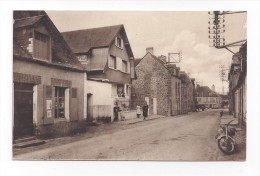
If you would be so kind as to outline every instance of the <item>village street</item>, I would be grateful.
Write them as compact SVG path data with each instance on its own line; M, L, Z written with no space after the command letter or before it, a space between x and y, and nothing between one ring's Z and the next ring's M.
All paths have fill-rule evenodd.
M62 145L15 156L14 159L51 160L117 160L190 160L206 160L245 160L245 151L240 151L232 155L227 156L220 152L214 137L215 137L220 121L218 114L220 110L214 110L208 109L201 112L193 112L185 115L174 117L167 117L131 125L122 130L117 130L111 133L101 135L67 144Z

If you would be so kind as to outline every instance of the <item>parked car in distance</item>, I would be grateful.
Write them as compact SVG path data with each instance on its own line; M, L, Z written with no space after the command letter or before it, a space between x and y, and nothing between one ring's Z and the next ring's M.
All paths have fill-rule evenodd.
M220 107L216 104L213 104L212 107L212 109L218 109Z
M200 105L196 105L196 109L198 112L201 108L202 111L204 111L206 107L205 106L204 104L198 104Z

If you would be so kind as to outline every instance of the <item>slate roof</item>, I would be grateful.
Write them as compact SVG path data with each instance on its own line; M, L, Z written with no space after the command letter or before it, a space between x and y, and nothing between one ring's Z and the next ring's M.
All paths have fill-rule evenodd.
M31 26L38 22L39 21L43 18L43 15L39 16L37 16L25 18L15 20L13 27L16 29L17 28L25 27L27 26Z
M218 94L210 89L208 86L197 86L196 89L197 96L198 94L199 96L203 95L203 97L218 97ZM211 92L211 96L210 94Z
M13 55L16 56L21 57L32 58L31 54L29 53L25 50L14 40L13 43Z
M106 47L109 46L116 36L120 31L122 29L123 25L117 25L115 26L111 26L96 28L88 29L73 31L65 32L61 33L62 35L69 45L74 53L85 53L89 51L92 48Z
M135 59L135 60L134 64L135 62L135 68L141 61L142 60L147 56L149 55L156 60L164 67L168 70L168 69L165 64L164 61L163 61L156 56L149 52L147 52L143 58L139 59Z

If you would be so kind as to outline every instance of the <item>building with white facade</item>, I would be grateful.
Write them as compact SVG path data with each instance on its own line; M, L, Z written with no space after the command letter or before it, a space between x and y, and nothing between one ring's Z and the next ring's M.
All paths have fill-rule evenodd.
M115 25L117 26L112 26L97 28L72 31L61 33L86 70L87 75L84 83L85 99L84 103L87 110L86 116L88 121L99 120L107 122L113 121L114 117L113 110L114 105L117 101L120 107L121 105L128 109L131 96L131 87L132 81L135 77L134 64L134 58L129 41L127 37L125 29L123 25Z

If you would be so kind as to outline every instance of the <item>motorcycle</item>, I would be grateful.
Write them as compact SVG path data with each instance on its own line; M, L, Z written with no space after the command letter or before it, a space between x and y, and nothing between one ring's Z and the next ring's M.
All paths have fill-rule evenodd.
M226 154L230 154L234 153L235 149L235 141L233 137L235 136L236 132L236 128L232 127L230 127L230 123L234 121L235 120L232 120L226 124L219 129L218 128L218 133L215 138L216 138L217 142L218 142L218 146L221 151Z

